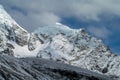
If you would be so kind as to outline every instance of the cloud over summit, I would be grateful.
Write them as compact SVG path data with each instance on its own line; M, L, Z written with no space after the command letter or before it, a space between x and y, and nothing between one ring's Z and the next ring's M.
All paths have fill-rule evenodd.
M17 22L21 24L23 26L30 31L32 31L36 28L42 26L55 24L57 22L61 22L61 18L64 17L74 17L78 19L78 20L91 21L89 20L98 21L98 23L101 19L100 15L106 14L111 15L113 15L120 16L120 8L119 10L120 4L120 0L1 0L0 3L2 3L10 14L11 14L11 16L15 18Z

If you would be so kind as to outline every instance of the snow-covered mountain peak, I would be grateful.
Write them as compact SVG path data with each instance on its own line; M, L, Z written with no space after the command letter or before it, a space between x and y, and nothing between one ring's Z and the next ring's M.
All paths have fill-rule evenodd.
M119 72L120 74L120 57L112 53L109 48L104 45L101 40L98 39L89 35L84 29L72 29L69 27L60 23L56 23L55 25L51 25L42 27L39 27L34 33L30 33L25 30L13 20L1 5L0 8L0 53L3 54L7 54L12 55L16 57L38 57L52 60L56 61L60 61L65 63L80 67L93 71L103 74L111 76L115 78L119 78L120 76Z
M115 69L115 67L119 67L116 65L114 65L114 62L115 61L117 60L119 64L120 62L118 60L120 57L118 56L117 56L110 51L109 47L105 46L102 41L102 40L96 38L91 36L83 29L72 29L67 26L64 25L60 23L55 24L57 25L43 27L39 27L39 28L36 32L37 35L42 44L43 48L40 50L37 56L43 58L57 61L61 61L72 65L77 66L90 70L103 74L114 76L117 74L113 74L119 72L120 72L120 70ZM118 73L117 76L120 76ZM114 73L111 72L114 71ZM115 60L113 61L111 60Z
M14 25L15 22L8 14L4 9L2 5L0 5L0 24L5 24L11 26L12 26L12 22Z
M77 29L73 29L67 26L62 24L63 23L56 22L57 27L58 26L62 26L60 27L70 30L81 30L79 31L85 30L83 28Z
M2 5L0 5L0 37L1 43L0 41L1 47L0 45L1 50L0 51L2 51L2 52L7 54L8 51L8 53L13 55L13 48L15 48L14 44L12 43L15 43L21 46L27 45L28 39L30 34L18 24L17 23L14 19L12 19L10 15L6 12Z
M6 12L2 5L0 5L0 24L2 25L6 25L8 27L13 27L15 29L21 29L23 31L27 32L27 31L18 25L14 19L12 19L10 15Z
M80 33L86 30L82 29L73 29L67 26L60 23L56 23L55 25L46 26L40 27L33 32L35 33L39 33L48 35L53 36L57 35L58 34L63 34L68 36L72 35L76 35L75 34L80 32Z

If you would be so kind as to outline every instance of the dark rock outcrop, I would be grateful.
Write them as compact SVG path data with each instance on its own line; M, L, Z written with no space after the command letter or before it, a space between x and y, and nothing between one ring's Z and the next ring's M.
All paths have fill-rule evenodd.
M112 80L106 76L95 73L87 70L76 67L71 66L66 64L60 63L59 63L52 61L47 60L38 58L26 58L18 59L10 56L0 55L0 80Z

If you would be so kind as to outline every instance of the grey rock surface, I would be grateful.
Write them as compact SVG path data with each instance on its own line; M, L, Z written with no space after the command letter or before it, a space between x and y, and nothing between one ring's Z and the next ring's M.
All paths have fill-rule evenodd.
M58 62L48 60L37 58L25 58L19 59L11 56L1 55L0 56L0 80L112 80L106 76L95 73L84 69L72 66Z

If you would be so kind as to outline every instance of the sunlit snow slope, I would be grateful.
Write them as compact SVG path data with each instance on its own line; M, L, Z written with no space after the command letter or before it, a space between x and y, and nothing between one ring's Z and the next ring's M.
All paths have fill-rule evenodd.
M59 23L55 24L57 25L41 27L35 31L35 32L44 46L45 47L41 50L39 52L37 56L43 58L58 61L64 62L72 65L77 66L93 71L103 74L108 75L112 76L110 77L118 78L120 75L119 76L120 70L120 56L118 56L114 54L110 51L109 47L105 46L102 42L101 40L91 36L83 29L71 29L68 27Z

